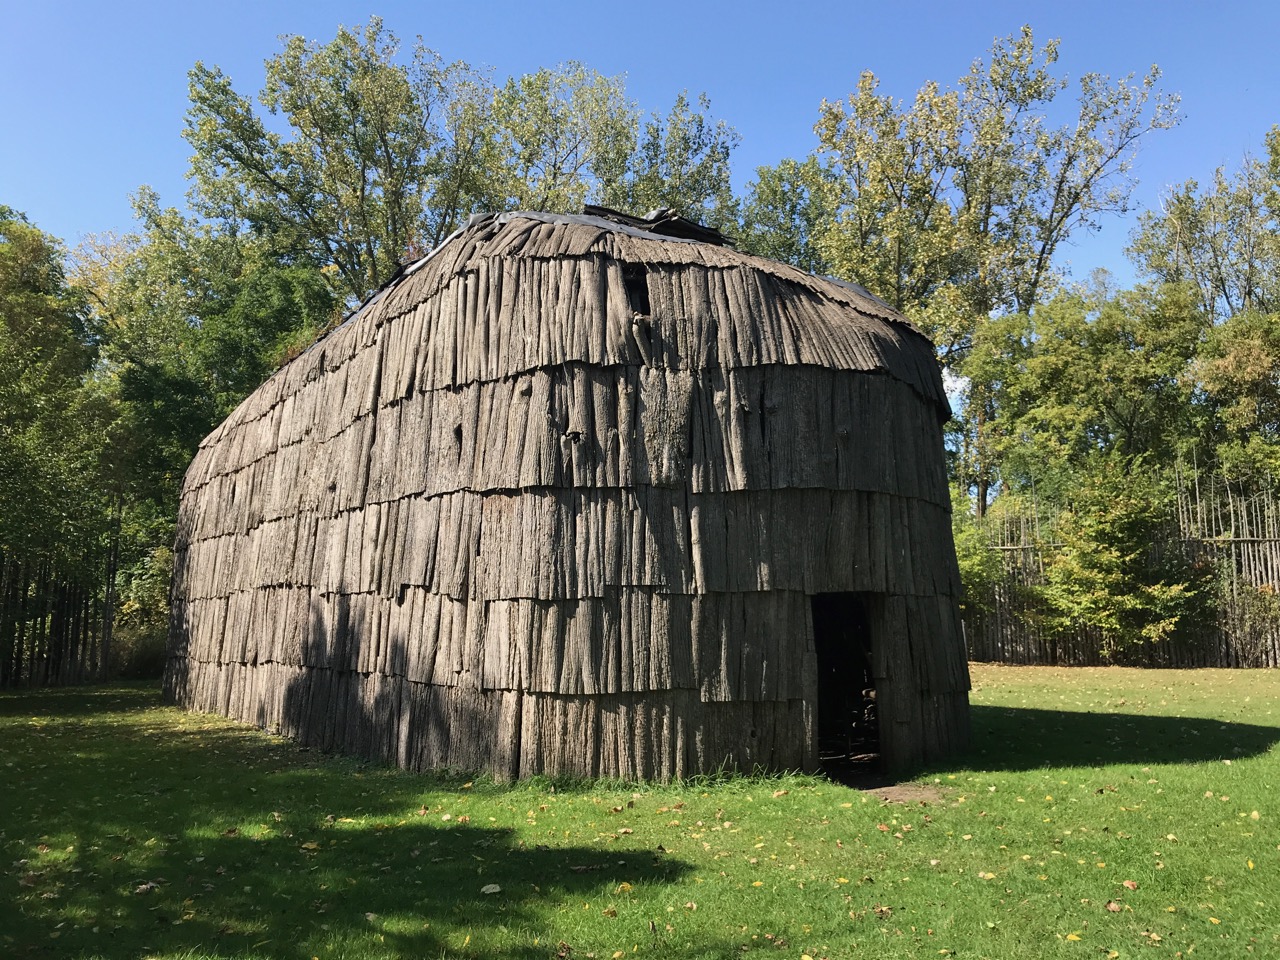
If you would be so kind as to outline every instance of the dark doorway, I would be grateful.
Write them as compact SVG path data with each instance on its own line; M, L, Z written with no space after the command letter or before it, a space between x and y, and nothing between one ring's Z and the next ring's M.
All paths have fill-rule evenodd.
M821 766L832 778L843 779L878 767L880 750L872 660L872 612L875 596L863 593L829 593L812 596L812 614L818 674L817 746Z

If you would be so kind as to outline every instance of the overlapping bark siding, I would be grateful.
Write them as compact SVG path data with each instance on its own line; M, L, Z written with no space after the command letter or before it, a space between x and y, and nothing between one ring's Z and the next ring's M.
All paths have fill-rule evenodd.
M928 341L876 301L847 288L717 246L639 236L584 217L570 222L514 216L465 230L258 390L204 442L186 477L179 519L167 695L187 707L242 718L317 746L384 758L410 768L456 767L515 777L545 772L668 779L723 767L813 768L816 683L811 594L849 591L878 594L874 655L884 754L897 767L949 753L967 738L967 671L954 600L959 591L939 428L945 400ZM651 315L636 320L623 274L626 264L643 264Z

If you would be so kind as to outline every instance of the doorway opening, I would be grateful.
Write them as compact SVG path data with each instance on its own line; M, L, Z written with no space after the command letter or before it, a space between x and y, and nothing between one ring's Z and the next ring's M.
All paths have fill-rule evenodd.
M846 592L813 595L811 600L818 678L817 740L819 763L828 775L841 780L878 769L880 757L879 730L872 662L872 611L876 598L873 594Z

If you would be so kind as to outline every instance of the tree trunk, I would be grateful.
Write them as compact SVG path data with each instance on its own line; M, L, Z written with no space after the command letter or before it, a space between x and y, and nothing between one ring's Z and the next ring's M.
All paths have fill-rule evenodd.
M115 606L115 582L119 554L122 502L118 495L113 503L110 540L108 550L102 610L102 625L98 676L101 681L109 680L111 651Z

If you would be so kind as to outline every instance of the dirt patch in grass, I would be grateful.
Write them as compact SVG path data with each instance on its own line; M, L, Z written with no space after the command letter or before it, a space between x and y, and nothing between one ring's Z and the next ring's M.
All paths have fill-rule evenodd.
M883 802L916 805L939 804L944 800L941 789L936 786L908 782L864 789L864 792Z

